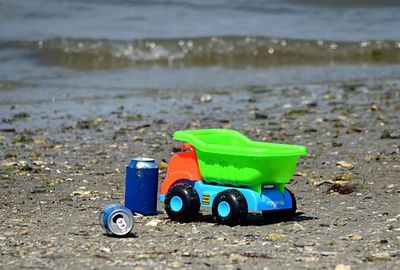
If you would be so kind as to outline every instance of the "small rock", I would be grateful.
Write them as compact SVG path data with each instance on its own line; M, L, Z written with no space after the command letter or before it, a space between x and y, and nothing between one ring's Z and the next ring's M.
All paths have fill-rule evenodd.
M246 259L246 257L242 256L243 255L233 253L233 254L230 255L229 258L231 261L236 262L244 262Z
M355 176L353 174L349 173L344 173L342 174L341 174L335 177L335 180L343 181L344 180L350 180L355 178Z
M355 234L351 234L353 235L349 235L345 238L346 240L355 241L363 240L363 237L361 235Z
M137 135L133 137L133 141L136 142L140 142L144 140L143 136Z
M342 145L342 143L338 142L332 142L332 147L341 147Z
M309 101L307 102L306 103L307 107L312 108L319 106L318 105L317 101Z
M168 163L163 161L159 163L159 168L162 169L166 169L168 167Z
M384 130L382 133L380 138L383 139L390 139L391 137L390 131L388 130Z
M327 257L330 256L336 256L337 254L337 252L333 251L322 251L320 254L323 256Z
M249 103L255 103L259 100L255 97L250 97L248 100Z
M352 269L350 265L338 264L335 266L335 270L350 270Z
M18 157L18 153L14 151L10 151L12 152L8 152L4 154L4 159L12 158L15 159ZM0 139L1 141L1 137L0 135Z
M283 239L287 237L288 236L284 234L280 234L272 233L267 235L267 240L272 241L278 241Z
M46 188L42 186L35 186L31 191L32 194L42 193L46 193Z
M195 226L193 226L192 229L192 233L195 234L196 234L200 233L199 229Z
M379 111L380 109L378 105L376 104L372 104L369 106L369 110L372 111Z
M318 131L316 128L307 128L303 131L306 133L314 133Z
M249 245L250 243L250 241L243 239L242 240L238 240L240 241L236 244L240 246L246 245Z
M172 261L169 265L170 266L173 268L182 268L184 264L182 261L174 260L176 261Z
M305 228L304 227L297 223L294 223L293 225L293 229L296 231L303 230L304 232Z
M199 101L202 103L208 103L212 101L212 96L208 94L207 94L200 96Z
M379 138L384 139L398 139L400 138L400 134L395 133L388 130L384 130L382 133L381 137Z
M25 229L26 230L22 230L20 233L20 235L30 235L31 234L31 230Z
M100 248L100 251L107 253L110 253L111 251L111 249L107 247L104 247Z
M14 167L18 166L18 163L16 162L4 162L0 165L7 167Z
M0 129L0 132L6 132L15 133L16 131L16 129L14 128L7 128L3 129Z
M318 258L314 257L308 257L302 256L300 257L296 257L296 259L294 260L298 261L310 263L314 263L318 261Z
M17 120L29 118L30 116L29 114L25 112L20 112L22 113L18 113L13 116L13 119Z
M347 223L345 221L338 218L336 218L333 223L333 225L338 227L339 226L345 226Z
M354 167L354 165L352 163L344 161L339 161L335 164L338 166L343 167L349 169L353 169Z
M20 169L22 171L33 171L33 168L29 165L28 164L24 164Z
M328 193L331 192L336 192L340 194L348 194L352 193L356 191L356 186L354 185L347 184L343 184L335 183L328 189Z
M46 164L44 161L40 160L34 160L36 161L32 161L32 165L33 164L37 166L40 166Z
M81 196L79 197L90 195L91 191L79 190L75 191L74 190L71 194L71 196Z
M370 262L386 262L391 260L391 258L390 254L386 252L384 252L380 253L372 254L366 257L366 260Z
M145 224L145 226L148 226L157 227L160 222L162 222L162 221L158 219L154 219L150 221Z
M294 246L299 247L303 247L314 246L315 244L315 242L304 240L299 240L295 242L294 245Z
M355 127L351 127L347 129L346 133L348 134L361 133L363 130L360 128Z
M256 112L255 113L255 119L268 119L268 115L264 113Z

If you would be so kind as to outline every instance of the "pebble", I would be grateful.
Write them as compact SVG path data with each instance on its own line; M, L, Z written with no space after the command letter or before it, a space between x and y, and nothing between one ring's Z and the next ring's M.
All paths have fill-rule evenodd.
M71 196L81 196L79 197L90 195L91 193L91 191L81 190L76 190L78 191L73 191L71 194Z
M320 254L323 256L327 257L328 256L333 256L337 255L337 252L333 251L322 251Z
M369 106L369 110L372 111L379 111L380 109L378 105L376 104L372 104Z
M204 94L206 95L202 95L199 100L200 100L201 103L208 103L212 101L212 96L208 94Z
M347 184L343 184L335 183L329 188L328 193L331 192L335 192L341 194L350 194L356 191L356 186Z
M46 188L42 186L35 186L31 191L32 194L42 193L46 193Z
M158 219L154 219L150 221L145 224L145 226L148 226L157 227L159 223L163 222L162 221Z
M366 260L370 262L384 262L391 261L391 257L389 253L387 252L380 252L382 253L377 253L366 256Z
M267 235L267 240L272 241L278 241L283 239L287 237L287 235L283 234L272 233Z
M312 262L317 262L318 260L318 258L314 257L298 257L297 256L296 261L307 262L311 263Z
M192 233L195 234L196 234L200 233L199 229L195 226L193 226L192 229Z
M21 230L20 235L30 235L32 231L28 229L26 229L22 231Z
M315 245L315 242L304 240L299 240L295 242L294 245L294 246L298 247L302 247L313 246Z
M352 163L344 161L339 161L335 164L338 166L343 167L349 169L353 169L354 167L354 165Z
M184 264L182 261L174 260L176 261L173 261L168 265L174 268L182 268Z
M352 269L350 265L338 264L335 266L335 270L350 270Z
M264 113L256 112L255 115L255 119L268 119L268 115Z
M104 247L100 248L100 251L107 253L110 253L111 251L111 249L107 247Z
M163 161L159 163L159 168L162 169L166 169L168 167L168 163L167 162L163 162Z
M40 166L46 164L44 161L40 160L39 160L32 161L32 164L38 166Z
M357 234L352 234L347 236L343 239L345 240L356 241L363 240L363 237L361 235Z
M231 261L236 262L244 262L246 259L246 257L242 256L243 255L233 253L233 254L230 255L229 258Z
M353 179L356 177L353 174L349 173L343 173L335 177L335 180L348 180Z
M16 162L4 162L0 165L7 167L11 167L18 166L18 163Z

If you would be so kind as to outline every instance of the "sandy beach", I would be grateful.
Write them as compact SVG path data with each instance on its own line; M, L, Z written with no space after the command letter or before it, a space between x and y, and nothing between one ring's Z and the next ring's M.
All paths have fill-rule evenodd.
M303 84L260 86L232 89L153 90L145 92L119 93L94 97L76 96L61 96L51 100L35 99L1 105L2 115L0 126L0 240L0 264L6 269L34 268L71 269L216 269L400 269L399 183L400 157L400 81L383 79L367 81L338 81ZM98 221L98 214L104 203L123 202L124 193L125 167L132 157L146 156L155 158L160 167L159 184L165 176L165 164L181 144L172 140L172 133L179 129L212 128L235 128L254 140L305 145L309 150L307 156L301 158L295 175L287 187L297 196L298 212L293 221L274 223L265 222L260 213L250 213L247 224L235 227L219 226L213 222L209 211L205 209L195 222L186 224L171 222L166 215L162 203L158 204L159 215L148 217L137 216L133 236L126 238L115 238L104 235ZM9 89L3 84L0 96L7 97Z

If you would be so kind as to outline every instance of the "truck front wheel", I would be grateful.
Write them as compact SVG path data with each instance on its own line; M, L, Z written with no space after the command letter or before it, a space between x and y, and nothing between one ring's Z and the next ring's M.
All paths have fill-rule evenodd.
M191 186L187 184L175 184L166 195L164 203L166 211L171 220L181 222L189 222L193 220L198 214L200 209L200 202L198 194L196 190Z
M214 219L217 223L225 225L234 226L241 223L247 219L248 209L247 202L245 198L242 193L237 190L233 189L229 189L218 193L216 197L213 202L212 208L212 212Z

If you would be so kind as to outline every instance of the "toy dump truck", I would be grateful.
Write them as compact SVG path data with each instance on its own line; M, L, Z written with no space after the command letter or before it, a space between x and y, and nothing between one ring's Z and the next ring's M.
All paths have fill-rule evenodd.
M206 129L202 130L188 130L175 132L174 139L184 141L181 152L173 156L170 160L166 177L160 188L160 200L164 202L166 212L172 220L183 222L190 222L199 214L200 206L207 207L212 207L212 214L215 221L219 223L234 226L246 220L248 211L262 211L265 218L280 216L284 218L290 218L296 213L296 202L294 194L284 187L294 174L299 156L306 154L307 150L304 146L258 142L253 141L237 131L222 129Z

